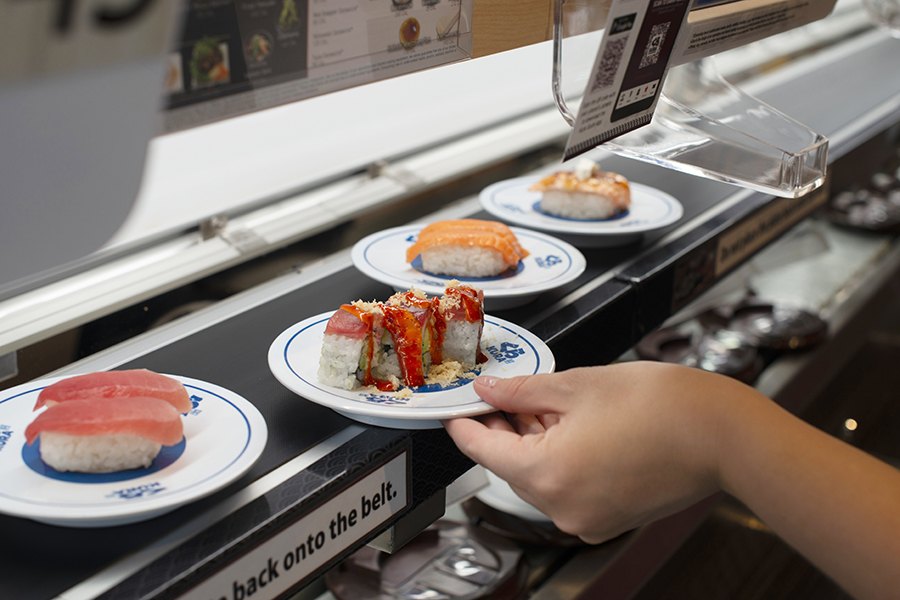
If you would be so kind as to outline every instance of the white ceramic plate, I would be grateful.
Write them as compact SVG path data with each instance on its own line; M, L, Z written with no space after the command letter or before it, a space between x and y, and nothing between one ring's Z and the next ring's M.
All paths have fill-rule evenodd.
M492 472L485 470L489 484L475 495L481 501L499 511L511 514L530 521L543 522L551 522L550 518L538 509L518 496L505 480L501 479Z
M193 402L193 409L183 417L185 437L181 444L164 448L149 468L102 474L57 472L43 463L38 454L39 441L31 446L25 444L24 429L38 415L32 410L40 390L63 377L42 379L0 392L0 500L0 512L51 524L72 527L105 527L141 521L160 515L219 490L244 474L262 454L267 438L267 428L263 417L252 404L235 393L213 384L186 377L172 376L184 384Z
M346 390L318 383L317 372L325 328L333 312L328 312L304 320L283 331L271 344L268 356L269 366L276 378L290 390L305 398L328 407L348 417L365 423L402 429L429 429L442 427L439 420L487 413L495 410L476 395L470 379L462 379L444 388L425 386L414 389L411 397L402 397L396 392L381 392L369 387ZM516 325L498 318L486 316L481 346L489 361L480 366L479 374L503 377L553 372L556 361L548 347L536 336Z
M480 194L480 202L487 212L505 221L526 227L554 233L577 246L621 245L635 241L645 233L672 225L680 219L683 213L682 205L672 196L658 189L634 182L630 183L632 199L631 206L628 212L620 216L604 220L581 220L558 217L539 210L540 192L530 191L529 187L539 180L539 175L501 181L485 188Z
M385 230L365 237L354 245L352 255L353 264L367 276L402 291L414 287L434 296L442 294L447 283L454 279L476 286L484 291L486 307L490 310L504 309L530 302L540 293L563 285L576 279L586 268L586 260L582 253L568 243L543 233L516 228L511 228L522 245L531 254L520 262L516 270L493 277L464 278L427 273L421 269L421 260L417 259L411 264L406 262L406 250L414 241L423 223Z

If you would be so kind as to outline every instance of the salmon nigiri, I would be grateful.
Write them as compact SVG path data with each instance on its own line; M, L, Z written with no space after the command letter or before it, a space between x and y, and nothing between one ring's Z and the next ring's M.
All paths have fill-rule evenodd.
M620 174L601 170L598 164L586 159L580 162L574 171L559 171L545 177L530 187L530 190L541 192L540 210L559 217L583 220L607 219L627 211L631 204L631 187L629 181Z
M180 414L191 411L192 404L187 391L181 383L173 378L144 369L118 370L89 373L64 379L43 389L39 394L34 410L57 403L94 398L100 398L108 400L138 396L155 398L169 402Z
M51 405L25 428L26 444L32 444L40 436L40 454L43 461L56 470L102 473L149 466L164 445L168 446L178 444L183 436L183 426L180 414L171 404L158 398L131 396L118 398L114 403L102 398L70 400Z
M419 232L416 242L407 249L406 260L411 263L420 255L423 270L432 273L463 277L482 277L498 275L517 266L520 260L528 256L529 252L522 247L512 230L502 223L473 219L460 219L435 222L426 226Z

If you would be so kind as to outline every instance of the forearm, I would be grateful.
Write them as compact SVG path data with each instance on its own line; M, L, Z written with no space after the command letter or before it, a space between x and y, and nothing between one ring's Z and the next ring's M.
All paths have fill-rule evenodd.
M759 396L729 406L722 433L719 466L722 488L742 501L786 541L855 596L862 598L894 598L900 589L900 472L891 467L789 415L772 402Z

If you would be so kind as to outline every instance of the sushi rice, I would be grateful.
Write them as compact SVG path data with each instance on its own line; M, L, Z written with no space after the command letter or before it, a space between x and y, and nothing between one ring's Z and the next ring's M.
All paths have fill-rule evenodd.
M585 220L610 218L623 211L618 204L608 197L596 193L563 191L559 190L548 190L543 193L540 203L540 207L543 212L566 218Z
M479 341L482 327L480 323L474 323L456 319L447 322L447 329L445 335L443 350L443 361L457 361L464 367L468 369L474 368L477 362Z
M348 337L336 334L326 334L324 338L317 376L321 383L342 389L352 389L357 383L356 373L359 368L360 359L367 341L365 338L358 338Z
M92 473L106 473L149 466L161 450L161 444L140 436L127 434L96 435L86 436L46 431L41 434L40 445L40 454L42 461L57 471L70 471Z
M489 248L472 246L472 247L448 245L440 245L423 250L421 257L423 270L430 273L467 277L486 277L495 276L507 270L509 266L504 259L502 253Z

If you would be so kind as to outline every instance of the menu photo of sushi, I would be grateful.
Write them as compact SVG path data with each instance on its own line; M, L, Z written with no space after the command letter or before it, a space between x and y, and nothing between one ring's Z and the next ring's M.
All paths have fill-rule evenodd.
M230 391L207 382L140 369L95 372L35 381L0 392L0 433L5 433L0 449L0 477L14 484L14 492L0 496L0 512L64 526L111 526L150 518L215 491L245 472L260 456L268 433L264 419L251 403Z
M272 51L273 46L270 34L260 31L251 35L245 44L245 53L250 63L263 63L268 59Z
M202 88L229 83L231 79L228 44L220 37L207 36L195 42L191 49L191 56L189 66L192 88Z
M355 266L367 276L400 290L415 287L433 295L439 295L448 282L455 279L482 288L489 310L509 308L533 301L542 293L565 285L580 277L587 265L582 253L569 243L544 233L511 227L497 221L467 218L444 220L389 229L372 234L356 243L351 254Z
M344 304L331 311L305 319L285 330L272 343L268 356L270 369L283 385L303 398L326 406L353 419L375 425L406 429L440 428L440 419L491 412L492 408L478 398L471 383L478 374L505 376L551 372L555 364L552 353L539 338L512 323L484 314L482 290L453 281L440 296L430 297L420 290L414 289L398 292L383 302L358 300Z
M479 196L483 208L494 217L519 225L555 234L579 247L612 246L629 244L640 240L645 233L673 225L682 217L683 207L673 196L659 189L632 181L619 173L604 169L592 160L582 160L576 165L541 174L500 181L485 188Z

